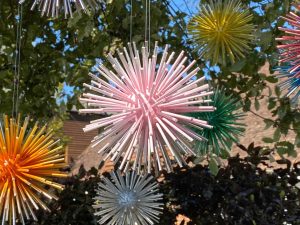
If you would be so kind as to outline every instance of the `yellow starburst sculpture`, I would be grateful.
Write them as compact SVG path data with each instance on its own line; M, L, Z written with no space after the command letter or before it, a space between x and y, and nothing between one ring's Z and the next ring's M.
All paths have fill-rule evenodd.
M25 220L32 218L37 220L34 211L40 209L49 210L44 202L40 199L42 195L50 199L57 199L57 197L49 191L45 189L45 186L51 187L62 190L64 186L52 181L53 177L66 177L66 174L60 171L61 168L66 166L65 161L65 157L62 146L57 146L58 142L52 139L53 133L47 130L45 126L40 129L37 124L30 130L28 129L29 119L27 116L22 126L20 123L20 115L17 119L9 118L6 115L2 124L0 120L0 216L0 220L2 225L7 223L12 224L20 223L25 224Z
M226 65L226 58L230 59L231 63L235 62L237 58L245 58L245 52L250 49L249 45L252 38L253 39L252 33L254 29L254 25L251 23L252 17L248 9L243 9L241 2L237 0L216 0L214 1L210 1L210 4L202 4L198 15L194 16L191 20L188 26L188 30L196 46L196 48L206 60L210 60L212 64L221 63Z

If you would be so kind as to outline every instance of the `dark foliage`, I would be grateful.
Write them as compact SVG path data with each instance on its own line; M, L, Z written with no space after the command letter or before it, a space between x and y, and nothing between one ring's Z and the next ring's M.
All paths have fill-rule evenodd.
M94 215L94 210L92 206L94 202L93 198L95 195L95 189L100 179L97 175L97 170L93 169L87 172L82 168L77 176L74 176L65 181L66 189L60 193L58 201L51 201L50 208L51 212L47 213L41 210L39 211L38 216L38 222L27 223L33 225L96 225L97 221Z
M275 169L272 174L263 170L258 167L263 164L267 158L263 155L260 147L254 147L252 143L248 148L241 146L244 150L248 150L249 155L243 159L238 156L229 158L228 165L226 168L221 168L216 177L210 174L208 166L204 166L198 165L193 168L188 170L184 168L176 168L173 174L164 174L164 179L161 183L161 191L164 195L165 209L159 225L173 225L178 214L183 214L192 220L188 225L212 225L216 224L229 225L270 225L289 224L295 225L300 224L300 189L300 164L294 164L292 167L290 161L279 160L277 163L285 163L286 169ZM95 169L87 172L82 169L79 175L69 179L66 184L66 190L60 193L59 200L53 202L50 206L52 213L45 214L41 211L38 215L39 223L27 223L33 225L97 225L97 218L94 217L92 205L95 194L94 190L100 180Z
M299 206L300 196L299 190L295 185L300 181L296 179L300 174L300 169L295 166L291 173L288 169L277 169L271 174L267 173L255 166L250 161L257 161L258 157L253 156L242 159L238 156L229 159L228 166L224 169L220 169L218 175L214 177L209 172L209 168L198 165L192 169L188 170L184 169L176 169L174 174L165 174L166 178L163 182L161 189L165 196L165 201L166 207L160 224L174 224L176 215L181 214L185 215L193 221L187 224L214 225L212 224L233 225L259 225L300 224L300 210Z

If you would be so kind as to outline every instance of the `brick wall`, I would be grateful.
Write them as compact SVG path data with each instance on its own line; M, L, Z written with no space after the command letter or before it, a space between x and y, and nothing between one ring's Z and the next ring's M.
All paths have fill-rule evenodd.
M75 114L77 114L77 113L72 112L69 120L65 121L63 129L64 130L64 134L68 136L70 140L67 147L67 154L68 152L67 158L69 163L71 159L76 160L77 160L78 156L87 149L90 144L92 139L98 134L98 131L96 130L85 133L84 134L83 129L88 123L89 125L89 120L95 119L93 118L85 117L81 117Z

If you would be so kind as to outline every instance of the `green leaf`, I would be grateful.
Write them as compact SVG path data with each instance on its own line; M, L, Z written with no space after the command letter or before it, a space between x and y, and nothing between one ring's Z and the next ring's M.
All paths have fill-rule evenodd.
M255 108L257 112L260 108L260 105L259 101L255 98Z
M273 83L277 83L278 81L278 79L276 77L272 76L268 76L265 78L268 82Z
M264 119L264 122L266 125L264 129L266 130L267 129L274 125L274 121L269 119Z
M296 136L294 145L298 147L300 147L300 136L299 132Z
M282 158L285 153L286 155L287 150L286 152L286 148L282 147L277 147L276 149L278 154L279 154Z
M226 148L222 148L221 151L220 157L223 159L228 159L230 156L230 151Z
M273 138L274 142L280 141L279 140L281 136L281 133L280 128L277 128L274 133Z
M278 109L278 113L277 113L279 117L279 118L283 119L282 118L287 114L288 108L285 104L284 106L282 106Z
M275 141L273 139L268 137L265 137L261 139L266 143L272 143Z
M269 101L268 108L269 110L273 109L276 105L276 101L272 98L270 98Z
M269 86L268 88L268 97L271 97L272 95L272 90Z
M281 93L280 89L277 85L275 88L275 93L277 97L280 97Z
M73 14L73 17L68 20L68 28L70 28L76 26L77 22L78 23L82 16L82 13L79 13L77 12Z
M286 153L288 153L288 157L289 156L296 158L298 154L297 155L297 151L294 150L296 149L291 149L293 150L290 150Z
M251 202L255 202L255 198L254 194L251 194L250 196L250 200Z
M263 49L267 49L270 45L273 38L273 34L270 30L269 32L261 32L260 35L260 44L261 44Z
M211 173L215 176L218 174L219 169L217 160L213 158L211 158L209 162L209 168Z
M285 191L283 190L281 190L280 194L280 198L283 199L285 195Z
M203 156L200 156L196 157L193 161L194 164L199 164L203 162L206 158Z
M293 144L287 141L282 141L284 142L277 142L275 146L278 153L280 155L288 154L288 156L296 157L297 155L297 151L296 153L295 148Z
M249 98L248 97L245 101L244 108L245 111L249 111L251 107L251 102Z
M239 61L238 61L231 66L230 69L231 72L240 72L243 67L245 66L246 62L246 61L247 60L243 59Z
M276 160L272 154L271 153L268 157L271 163L276 162Z

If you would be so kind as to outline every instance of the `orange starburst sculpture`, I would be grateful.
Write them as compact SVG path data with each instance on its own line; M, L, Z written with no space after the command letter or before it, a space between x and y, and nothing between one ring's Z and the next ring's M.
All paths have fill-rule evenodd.
M32 218L37 220L34 211L40 209L49 210L44 202L40 199L42 195L49 199L57 199L57 197L49 191L45 189L45 186L51 187L62 190L64 186L52 181L53 177L67 177L66 173L61 172L60 169L66 166L65 161L65 157L62 146L57 145L59 141L52 140L53 135L52 131L47 131L46 125L39 129L37 122L31 130L28 129L29 119L27 116L22 126L20 123L20 115L17 120L13 118L9 119L8 116L4 116L4 120L3 125L0 120L0 216L1 224L15 224L20 223L25 224L25 220Z

